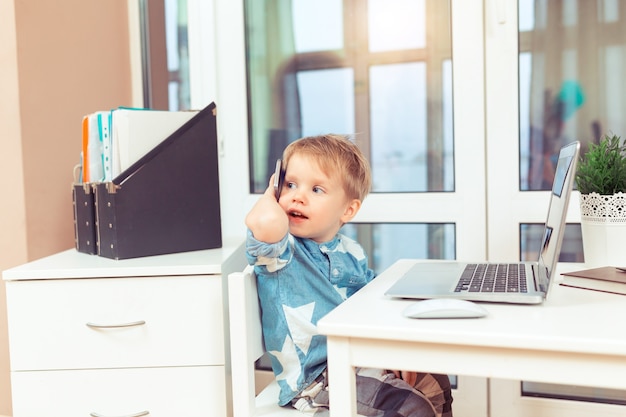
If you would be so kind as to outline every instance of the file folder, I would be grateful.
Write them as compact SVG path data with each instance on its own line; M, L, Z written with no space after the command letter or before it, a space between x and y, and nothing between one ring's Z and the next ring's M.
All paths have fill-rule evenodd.
M98 255L113 259L124 259L222 247L217 141L215 104L211 103L111 181L93 184L98 248Z
M77 251L89 254L97 254L98 249L96 237L97 237L95 222L94 194L90 184L86 183L82 184L74 184L72 188L73 194L74 225L75 233L75 243Z
M111 175L110 180L122 172L170 135L178 128L193 117L199 111L169 111L121 107L111 111L111 139L112 143L111 158Z

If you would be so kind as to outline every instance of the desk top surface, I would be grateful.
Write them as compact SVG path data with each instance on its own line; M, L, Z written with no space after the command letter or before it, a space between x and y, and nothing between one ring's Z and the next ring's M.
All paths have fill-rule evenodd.
M490 312L487 317L476 319L411 319L403 317L402 310L415 301L389 298L383 294L400 276L419 260L399 260L373 281L318 322L318 331L329 336L415 342L428 342L448 344L566 352L578 352L626 357L626 296L565 287L558 284L562 276L557 277L546 301L539 305L522 305L481 303ZM557 271L582 269L580 264L559 265Z

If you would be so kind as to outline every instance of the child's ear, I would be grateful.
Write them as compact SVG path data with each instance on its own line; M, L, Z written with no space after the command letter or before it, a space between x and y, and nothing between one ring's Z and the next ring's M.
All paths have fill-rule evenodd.
M343 215L342 215L341 219L343 223L347 223L352 220L352 219L358 212L361 206L362 202L358 199L354 199L349 202L349 203L346 207L346 208Z

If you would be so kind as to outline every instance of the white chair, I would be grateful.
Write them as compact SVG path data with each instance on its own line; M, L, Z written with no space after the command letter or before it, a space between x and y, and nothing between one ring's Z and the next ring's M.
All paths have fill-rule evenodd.
M280 407L277 403L280 388L274 379L257 397L255 393L255 362L265 351L263 342L260 312L257 290L256 277L250 265L242 272L236 272L228 275L228 285L230 345L233 411L233 417L302 417L302 413L290 407Z

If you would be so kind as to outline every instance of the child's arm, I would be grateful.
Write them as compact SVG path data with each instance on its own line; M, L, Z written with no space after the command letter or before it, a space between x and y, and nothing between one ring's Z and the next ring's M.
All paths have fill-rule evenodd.
M269 186L264 193L255 204L246 217L245 222L247 227L251 230L253 235L257 240L268 243L275 243L281 240L288 232L289 222L288 218L284 210L278 203L274 195L273 185L273 174Z

